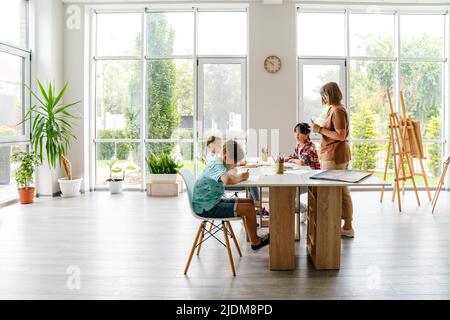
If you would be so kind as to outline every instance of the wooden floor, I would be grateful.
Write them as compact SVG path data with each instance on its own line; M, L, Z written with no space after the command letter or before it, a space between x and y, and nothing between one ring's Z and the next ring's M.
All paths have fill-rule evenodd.
M0 209L0 299L315 299L450 299L450 192L442 192L434 217L428 203L417 209L411 191L405 198L405 211L400 215L390 200L390 193L383 204L379 203L379 192L353 192L356 238L342 240L342 262L340 271L316 271L307 259L304 235L306 228L302 225L302 239L296 246L296 271L268 271L268 247L254 253L246 242L240 223L233 223L244 257L235 256L237 276L232 278L225 249L213 240L203 245L200 257L194 256L188 275L182 273L198 224L189 214L186 195L175 198L147 198L144 193L134 192L112 196L105 192L87 193L79 198L39 198L35 204L22 206L17 204ZM81 271L81 288L73 289L74 274L67 274L68 269ZM421 192L421 199L425 203L425 193Z

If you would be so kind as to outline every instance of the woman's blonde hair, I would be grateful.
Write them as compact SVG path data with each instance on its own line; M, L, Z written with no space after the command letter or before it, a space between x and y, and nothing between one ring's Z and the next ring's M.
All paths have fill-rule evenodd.
M322 100L325 96L328 100L329 105L341 105L341 104L343 97L342 93L337 83L333 82L328 82L320 88L320 95L322 96Z

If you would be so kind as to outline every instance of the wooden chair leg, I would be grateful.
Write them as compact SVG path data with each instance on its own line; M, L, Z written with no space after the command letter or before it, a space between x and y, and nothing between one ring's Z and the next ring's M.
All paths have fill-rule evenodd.
M228 235L226 225L224 221L222 221L222 227L224 235L226 246L232 271L234 277L235 276L236 276L235 268L231 250Z
M204 236L206 225L205 223L204 227L202 223L202 230L198 246L197 251L197 255L198 257L201 249L202 243Z
M228 220L226 223L227 225L233 240L237 250L240 257L242 257L242 254L238 243L235 235L230 222Z
M199 227L193 244L188 260L184 271L184 275L185 273L186 275L189 268L192 258L193 255L200 236L201 232L204 227L204 222L202 222Z
M246 241L249 242L250 242L250 240L248 234L246 219L245 217L242 217L242 221L241 222L243 226L246 236Z

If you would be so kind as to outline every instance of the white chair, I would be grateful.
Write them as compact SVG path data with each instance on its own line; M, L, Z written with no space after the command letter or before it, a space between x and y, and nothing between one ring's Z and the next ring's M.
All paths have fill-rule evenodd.
M195 250L197 247L197 255L199 255L202 243L212 237L226 247L228 254L233 276L236 276L235 268L228 236L232 238L240 257L242 257L242 254L231 225L230 221L239 221L244 218L238 217L234 217L223 219L215 219L222 223L216 225L213 219L209 219L201 216L195 213L192 206L193 186L194 188L195 179L189 170L185 168L180 170L179 174L182 176L187 188L190 208L190 211L193 217L201 221L184 271L186 275ZM220 240L215 234L221 231L223 231L225 243ZM212 226L209 230L206 227L208 223ZM207 236L204 239L206 232ZM245 225L245 219L244 221L244 227Z

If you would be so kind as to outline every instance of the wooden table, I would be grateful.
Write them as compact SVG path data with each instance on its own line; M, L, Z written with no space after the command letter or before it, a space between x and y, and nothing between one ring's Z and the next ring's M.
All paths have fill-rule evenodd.
M250 168L250 179L237 185L247 187L269 187L270 233L269 256L271 270L291 270L295 269L294 234L294 218L296 187L308 187L308 212L307 245L308 254L311 258L316 269L326 270L331 269L340 269L341 241L341 221L342 211L341 194L343 186L362 187L390 185L382 180L371 176L358 183L351 183L310 179L311 176L324 170L311 170L303 168L296 170L288 170L283 174L275 174L274 167L270 166L265 166L257 168Z

